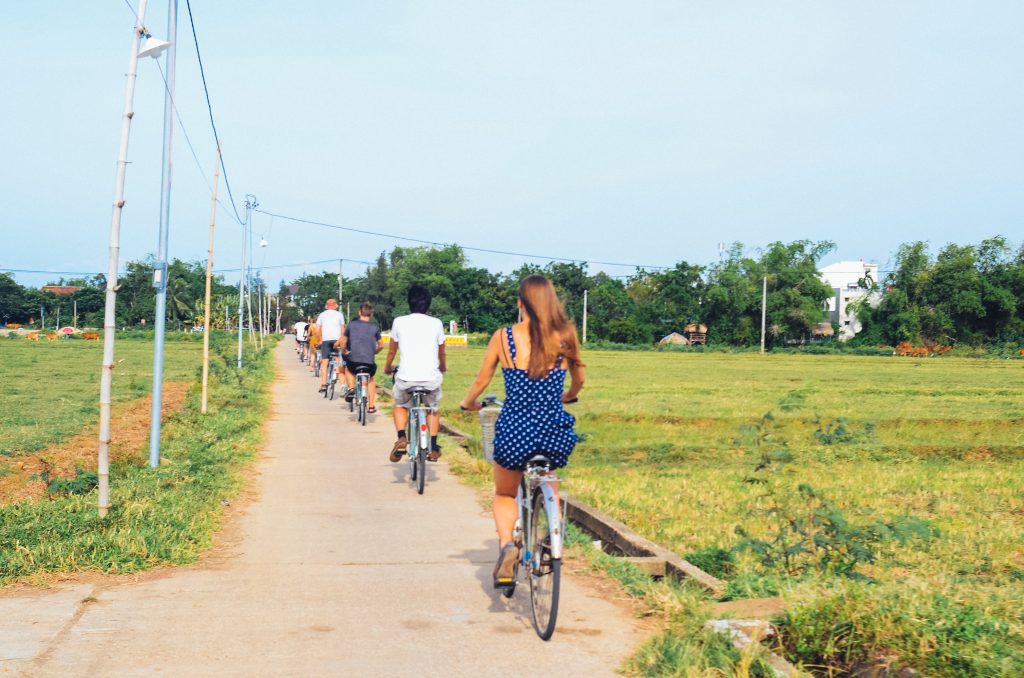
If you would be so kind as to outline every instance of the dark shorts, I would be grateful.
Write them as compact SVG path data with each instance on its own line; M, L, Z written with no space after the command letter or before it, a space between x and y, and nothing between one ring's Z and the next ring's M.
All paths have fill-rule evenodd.
M377 367L376 363L368 363L352 362L350 361L346 363L346 368L351 374L355 375L361 370L368 372L370 378L374 377L377 371Z
M323 340L320 345L320 352L321 360L329 360L329 354L334 350L335 346L336 340Z

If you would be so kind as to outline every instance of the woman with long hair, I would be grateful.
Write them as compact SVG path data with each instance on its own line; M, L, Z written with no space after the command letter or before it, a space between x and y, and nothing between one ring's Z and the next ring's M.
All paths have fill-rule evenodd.
M502 367L506 393L504 404L496 426L494 449L494 472L495 490L493 513L499 540L499 556L494 571L494 586L499 589L513 585L514 569L518 554L512 535L517 515L515 495L528 459L539 452L550 458L556 468L564 467L578 439L573 429L575 418L564 410L563 404L575 400L584 383L584 373L575 326L567 317L551 282L542 275L531 275L521 280L518 295L521 322L495 331L489 343L480 372L460 405L467 410L480 410L478 399L491 381L498 365ZM566 372L572 377L569 389L564 390Z

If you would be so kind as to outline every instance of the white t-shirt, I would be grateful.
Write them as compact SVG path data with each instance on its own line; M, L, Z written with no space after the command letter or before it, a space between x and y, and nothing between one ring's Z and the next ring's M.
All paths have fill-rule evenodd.
M445 344L444 328L439 318L415 313L395 318L390 335L391 340L398 343L400 355L399 376L405 382L430 382L442 377L439 367L438 346Z
M342 313L336 310L324 310L317 318L317 326L321 328L321 341L335 341L340 339L342 335L342 329L344 325L344 318Z
M297 341L305 341L307 337L307 322L299 321L294 324L295 333Z

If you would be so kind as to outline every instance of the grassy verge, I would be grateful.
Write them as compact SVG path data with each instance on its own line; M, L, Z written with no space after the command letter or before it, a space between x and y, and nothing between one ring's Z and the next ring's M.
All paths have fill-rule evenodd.
M111 498L113 506L105 520L97 517L97 493L87 481L40 502L22 502L0 507L0 585L50 572L97 571L112 573L137 571L164 564L184 564L196 561L203 549L209 547L221 520L222 501L236 495L243 483L243 470L257 450L269 402L267 387L273 376L271 349L249 354L242 370L235 369L231 341L212 334L209 414L200 415L198 386L190 389L186 406L164 426L163 460L159 469L148 469L141 460L111 466Z

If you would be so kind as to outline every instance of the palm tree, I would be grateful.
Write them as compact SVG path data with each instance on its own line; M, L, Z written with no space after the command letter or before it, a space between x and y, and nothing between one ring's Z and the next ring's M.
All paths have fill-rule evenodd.
M180 323L181 319L190 319L193 315L193 305L194 301L191 299L187 281L181 277L173 277L168 280L167 289L167 307L168 315L170 319Z

